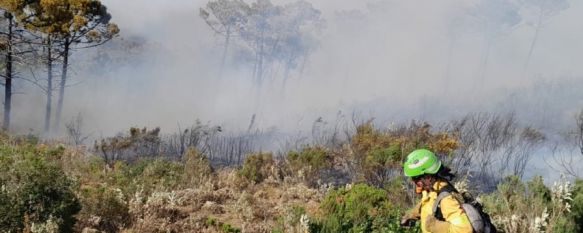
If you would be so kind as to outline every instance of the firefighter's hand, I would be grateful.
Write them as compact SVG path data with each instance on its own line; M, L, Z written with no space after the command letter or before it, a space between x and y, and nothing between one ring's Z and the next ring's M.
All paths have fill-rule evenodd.
M403 227L411 227L415 226L415 224L418 219L415 219L403 217L401 220L400 225Z
M410 227L414 226L416 221L420 219L420 203L419 203L409 211L401 218L401 223L400 221L401 226Z
M429 232L436 233L446 233L449 231L450 223L445 221L440 221L433 216L433 215L429 215L425 221L425 227Z

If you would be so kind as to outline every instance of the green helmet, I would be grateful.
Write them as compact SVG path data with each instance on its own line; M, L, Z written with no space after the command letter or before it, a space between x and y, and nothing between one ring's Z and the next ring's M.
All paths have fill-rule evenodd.
M407 156L407 160L404 165L404 172L407 177L414 177L426 174L436 174L441 166L441 162L434 153L426 149L419 149L412 152Z

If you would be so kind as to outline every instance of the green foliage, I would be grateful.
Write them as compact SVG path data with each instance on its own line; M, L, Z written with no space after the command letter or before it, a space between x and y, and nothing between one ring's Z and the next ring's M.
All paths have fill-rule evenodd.
M329 192L321 204L322 217L317 224L313 227L315 231L320 232L413 232L417 229L402 229L399 225L399 221L401 214L398 208L387 200L388 193L385 190L379 189L363 184L357 184L350 188L341 188L337 190Z
M527 182L528 190L531 197L535 199L539 199L545 203L550 203L552 199L551 195L551 191L549 188L545 186L542 176L535 176L532 181Z
M142 161L148 164L144 167L143 171L139 176L134 179L134 181L145 186L144 189L166 189L164 188L172 189L176 188L180 184L182 175L184 173L184 169L183 165L175 162L166 161L166 160L157 159L150 162Z
M205 222L206 226L209 227L214 228L221 232L226 233L240 233L241 231L241 229L235 227L227 223L223 223L213 217L207 217L206 221Z
M117 161L111 169L107 168L104 161L94 158L83 164L80 170L83 175L79 179L90 186L84 188L98 189L105 186L111 190L120 190L126 200L132 197L135 193L140 192L147 196L156 191L161 191L174 190L189 187L194 184L199 179L192 176L211 176L210 166L198 171L193 164L165 160L163 159L144 159L138 160L132 163L128 163ZM187 167L192 171L186 171Z
M116 162L112 171L104 175L103 179L107 180L112 187L121 189L126 194L132 194L140 190L147 194L159 190L167 190L176 188L183 184L184 169L184 165L180 163L159 159L149 160L151 159L143 159L131 164L127 164L120 161Z
M398 138L386 132L375 129L371 122L357 127L357 132L352 138L351 143L351 147L354 153L352 158L349 159L357 164L356 171L355 171L359 178L358 180L361 180L381 188L389 179L388 174L389 169L398 169L401 165L403 155Z
M275 162L271 153L257 153L259 154L254 154L247 157L244 162L243 167L239 171L239 175L244 178L251 182L255 183L259 183L268 177L271 171L275 166Z
M573 198L571 210L571 214L573 222L577 224L576 225L575 227L577 232L583 232L583 180L576 180L573 192Z
M206 179L211 176L212 172L212 168L209 160L195 149L191 148L185 153L184 158L184 175L183 179L186 184L190 185L194 185L202 183Z
M208 217L205 223L207 224L205 225L211 226L215 226L217 224L217 220L216 219L212 217Z
M287 158L289 163L298 170L304 167L309 167L313 169L318 170L329 166L328 162L329 156L325 148L318 147L306 147L301 152L297 152L293 151L289 153Z
M391 164L400 163L402 154L400 145L396 141L385 147L377 147L369 151L367 155L367 163L370 166L390 166Z
M111 38L119 33L119 28L115 24L108 22L111 18L106 7L97 0L70 0L32 1L14 0L16 1L4 1L0 2L0 6L16 16L19 23L24 25L29 30L44 33L60 39L65 38L69 39L69 43L98 43Z
M430 132L431 126L428 124L419 124L413 123L408 127L403 127L395 129L383 130L376 129L372 123L368 122L357 127L356 133L351 140L352 157L350 160L357 165L355 169L359 177L358 181L364 181L377 187L382 187L393 178L391 172L395 171L402 172L402 165L408 153L416 149L423 148L427 148L435 152L439 155L451 155L455 149L459 148L459 143L455 136L445 133L434 133Z
M221 227L222 232L227 233L240 233L241 231L240 229L232 226L233 225L227 224L222 224Z
M580 224L580 222L575 222L571 219L567 217L562 217L564 218L559 218L551 227L552 232L565 233L574 233L581 232L579 229L577 224Z
M136 158L153 157L159 155L159 150L161 143L160 134L160 128L156 128L152 130L145 128L140 129L133 127L129 131L129 135L120 135L103 139L94 143L94 150L102 155L102 157L107 165L112 166L119 160L130 160L130 158Z
M94 229L106 232L117 232L125 226L129 225L130 219L129 208L121 190L113 190L102 187L86 187L81 189L80 196L82 205L82 209L79 215L80 219L87 220L89 222L83 222L78 224L78 227L84 226L93 228ZM97 218L100 220L96 222L90 222L92 218Z
M530 181L525 184L516 176L511 176L505 178L498 186L496 191L490 194L481 197L482 201L487 213L489 213L498 229L504 232L531 232L535 231L556 232L578 232L573 220L577 208L571 207L571 213L567 214L570 206L576 205L575 202L569 200L569 183L562 181L554 185L552 190L545 186L542 177L535 177Z
M31 223L42 224L50 220L56 220L61 232L70 232L75 222L74 215L80 211L80 204L74 193L75 184L63 171L51 157L60 157L63 150L59 147L37 147L30 145L15 147L8 145L0 145L0 231L21 231Z
M321 147L305 147L302 151L298 152L295 151L289 152L286 158L291 170L296 176L300 176L310 185L314 184L317 179L319 178L319 174L322 169L326 169L332 167L333 162L331 157L326 149Z
M300 232L301 226L301 219L303 215L307 216L305 207L300 205L295 204L286 207L284 213L275 220L277 224L272 231L272 233L281 232L281 233L288 232Z

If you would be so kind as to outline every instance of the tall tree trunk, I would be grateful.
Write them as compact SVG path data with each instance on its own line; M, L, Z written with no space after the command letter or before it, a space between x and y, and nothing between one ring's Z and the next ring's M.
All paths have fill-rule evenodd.
M223 75L225 64L226 66L226 60L230 43L230 39L231 35L230 28L227 28L226 34L225 37L225 43L223 52L222 57L221 64L219 72L219 80L221 80Z
M3 130L9 130L10 124L11 103L12 93L13 63L13 53L12 49L13 45L13 18L11 14L7 12L6 16L9 22L8 29L8 33L6 61L5 80L5 92L4 105L4 109Z
M264 57L264 44L263 31L259 40L259 51L257 55L256 67L255 76L256 81L255 102L255 111L253 112L259 112L261 108L262 104L261 94L263 87Z
M490 54L491 47L493 42L492 43L492 39L488 39L484 56L482 66L481 75L480 73L479 87L482 91L484 88L488 67Z
M49 135L50 133L50 121L51 117L52 91L53 87L52 86L53 76L53 72L52 68L53 64L52 51L52 42L50 36L47 39L48 54L47 55L47 88L46 92L47 96L46 108L45 117L45 124L44 131L45 135Z
M530 46L529 51L523 70L523 74L526 75L526 72L527 70L531 59L537 42L542 24L543 16L543 10L541 9L539 16L539 17L535 31L534 37L532 41Z
M63 60L61 76L60 84L59 89L59 93L57 106L56 113L54 129L57 133L59 130L62 113L66 83L68 72L70 43L70 39L68 37L65 41L63 55Z
M288 60L286 63L285 67L283 80L281 89L281 94L284 98L285 96L285 92L287 84L287 82L289 78L291 70L291 61Z
M263 80L263 69L264 63L263 65L264 59L264 33L262 29L260 40L259 43L259 50L257 66L256 77L258 88L260 92L262 86Z
M451 80L451 66L453 58L454 47L456 40L455 38L451 38L449 42L448 49L448 53L447 57L445 74L443 82L444 86L444 95L449 95L449 91L450 91L449 87L450 85L449 84Z

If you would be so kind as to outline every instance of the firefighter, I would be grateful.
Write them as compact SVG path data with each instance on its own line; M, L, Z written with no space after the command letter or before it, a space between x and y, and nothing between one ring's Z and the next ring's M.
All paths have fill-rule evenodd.
M402 218L401 224L405 226L410 224L420 219L422 232L427 233L472 233L473 229L471 224L459 201L451 195L448 196L441 200L440 205L440 210L434 213L434 204L441 190L450 189L454 188L449 182L454 176L447 167L443 166L438 157L431 151L424 149L418 149L409 154L404 165L404 172L406 176L411 178L416 187L416 193L422 195L421 201L410 211Z

